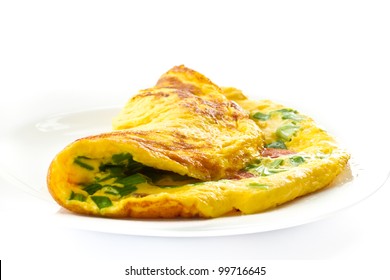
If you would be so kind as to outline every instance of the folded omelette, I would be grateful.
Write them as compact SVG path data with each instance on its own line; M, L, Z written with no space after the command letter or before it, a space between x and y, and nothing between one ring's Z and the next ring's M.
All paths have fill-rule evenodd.
M52 196L61 206L76 213L108 217L163 218L186 217L217 217L234 213L251 214L263 211L325 187L345 168L350 155L339 147L334 139L325 131L317 126L313 120L295 110L268 100L250 100L236 88L220 88L203 75L184 66L176 66L161 76L154 87L140 91L130 99L120 113L113 119L113 131L80 139L65 147L54 159L50 165L47 178L48 188Z

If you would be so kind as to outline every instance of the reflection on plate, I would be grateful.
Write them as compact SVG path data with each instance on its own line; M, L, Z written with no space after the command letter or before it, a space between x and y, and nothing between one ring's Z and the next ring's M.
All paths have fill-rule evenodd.
M261 232L291 227L315 221L346 208L358 202L372 194L383 184L388 176L388 170L385 165L375 165L377 153L363 154L358 150L351 150L352 156L349 166L337 179L332 185L321 191L295 200L275 209L262 213L253 215L224 217L215 219L198 219L150 220L124 219L118 220L114 219L80 216L60 208L53 216L53 221L69 227L104 232L134 235L157 236L217 236ZM110 120L118 112L119 108L96 108L89 110L69 113L46 117L13 129L7 132L2 152L1 169L3 175L24 190L35 196L54 204L46 187L46 173L49 165L55 154L71 142L78 138L111 130Z

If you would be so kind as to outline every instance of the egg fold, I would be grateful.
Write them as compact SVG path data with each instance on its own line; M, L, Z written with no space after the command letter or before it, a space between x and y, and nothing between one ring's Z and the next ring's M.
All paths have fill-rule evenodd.
M54 159L49 168L47 179L48 189L56 201L65 208L79 213L115 216L131 216L134 209L126 210L126 203L120 206L130 193L133 198L142 198L143 194L133 191L141 185L164 186L163 181L173 177L182 182L216 181L222 179L234 178L249 163L259 157L263 148L264 136L258 125L250 117L249 113L223 94L223 90L203 75L182 65L173 68L159 78L156 86L140 91L130 99L120 113L113 119L113 131L79 139L64 148ZM137 175L140 170L148 175L141 174L145 182L129 185L124 184L126 178ZM165 198L167 205L180 203L171 198ZM152 182L153 173L160 175ZM156 200L154 206L161 204L161 199ZM161 213L156 216L171 216Z

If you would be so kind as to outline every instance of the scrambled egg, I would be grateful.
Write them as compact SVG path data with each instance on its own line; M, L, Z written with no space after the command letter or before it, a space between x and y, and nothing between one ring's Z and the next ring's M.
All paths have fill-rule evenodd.
M113 122L114 131L77 140L69 145L55 157L48 171L48 188L54 199L62 206L77 213L111 217L163 218L184 217L217 217L234 213L251 214L263 211L325 187L345 168L350 155L342 150L328 133L318 127L312 119L291 108L287 108L268 100L258 101L249 99L235 88L220 88L204 76L183 66L177 66L164 74L153 88L142 90L131 98Z

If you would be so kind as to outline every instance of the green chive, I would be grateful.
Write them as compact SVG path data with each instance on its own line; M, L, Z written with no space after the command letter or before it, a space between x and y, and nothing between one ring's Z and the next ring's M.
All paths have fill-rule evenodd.
M127 195L137 190L137 187L133 185L126 185L122 188L118 187L116 188L119 193L120 197L121 195L122 197Z
M117 183L125 185L135 185L146 182L147 180L144 176L138 173L135 174L124 178L117 178L119 179L114 182Z
M69 199L70 200L75 200L80 201L82 202L86 200L86 198L83 194L75 193L72 191L70 196Z
M121 154L116 154L112 155L112 161L116 164L118 164L126 160L132 160L132 155L128 153L119 153Z
M126 171L132 174L133 174L139 171L144 168L144 167L145 166L140 163L133 161L129 161L127 165L126 166Z
M257 168L253 170L259 175L262 176L267 176L282 172L287 171L286 169L273 168L269 168L265 166L260 166Z
M287 148L284 142L280 140L273 142L265 145L266 148L270 148L283 149L287 149Z
M105 187L104 185L105 192L106 194L119 195L122 197L127 195L137 190L137 187L133 185L126 185L122 187L116 186L112 186L106 185Z
M99 171L104 172L116 173L121 174L123 173L124 165L115 165L111 163L107 163L105 164L101 164L99 167Z
M75 158L74 161L75 164L79 165L79 166L88 170L94 170L94 167L88 164L83 162L83 161L80 160L83 159L90 159L88 158L83 156L79 156Z
M116 177L125 175L122 173L124 172L123 167L124 166L114 166L110 167L108 171L110 172L111 177Z
M281 109L273 111L273 112L284 113L288 113L290 112L297 113L299 112L295 110L290 108L284 108L282 109Z
M82 159L92 159L90 157L84 156L77 156L77 158Z
M101 184L97 183L93 183L91 184L86 186L82 189L85 191L90 195L94 194L94 193L103 188L103 186Z
M258 167L258 165L256 164L248 164L244 169L244 170L248 170Z
M271 174L268 172L268 168L264 166L259 166L258 168L254 169L256 173L257 172L260 176L267 176Z
M268 120L270 117L270 115L269 114L265 114L260 112L256 112L256 113L252 115L252 118L259 120L264 121Z
M284 112L286 113L282 113L282 119L290 119L296 121L300 121L304 119L304 117L295 113L296 112Z
M290 161L293 166L298 166L306 161L304 159L302 156L294 156L288 159L290 160Z
M289 124L282 126L277 129L276 134L280 139L286 141L290 141L292 137L300 128L300 127L295 125Z
M96 182L103 182L113 178L114 178L118 177L113 175L114 174L107 174L109 175L103 174L103 176L101 177L95 177Z
M269 186L268 185L254 182L250 183L249 182L248 186L253 188L260 189L265 189L265 190L269 189Z
M114 195L120 195L118 189L118 187L110 186L104 186L104 191L105 189L104 193Z
M279 168L281 164L282 165L284 161L283 159L277 159L275 160L274 161L270 163L269 168Z
M98 207L100 209L108 207L113 205L111 200L108 197L104 196L91 196L91 198L95 203Z
M284 169L273 169L269 168L268 170L268 174L266 174L266 176L268 175L284 172L288 170Z

